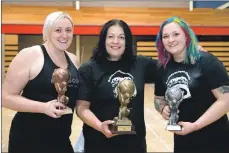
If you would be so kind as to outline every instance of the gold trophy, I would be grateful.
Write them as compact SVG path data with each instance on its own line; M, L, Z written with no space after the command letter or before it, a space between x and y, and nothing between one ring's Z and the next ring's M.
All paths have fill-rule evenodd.
M58 94L57 101L64 104L66 107L66 108L62 110L65 110L65 113L63 114L72 114L73 112L71 108L67 107L67 106L69 99L65 94L67 90L67 88L68 82L70 78L70 74L68 70L66 69L60 68L56 68L58 69L55 69L52 76L52 80L56 89L56 90Z
M136 94L136 88L134 82L131 80L123 80L119 82L115 89L117 94L117 97L120 103L119 112L118 117L115 117L114 119L114 123L110 125L109 126L110 131L114 134L136 134L136 132L134 127L132 124L131 120L128 119L128 116L130 112L130 109L127 107L130 102L131 97L135 96Z

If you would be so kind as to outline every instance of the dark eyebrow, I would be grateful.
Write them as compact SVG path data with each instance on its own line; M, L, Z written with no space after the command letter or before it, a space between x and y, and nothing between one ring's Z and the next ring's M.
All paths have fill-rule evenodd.
M171 32L174 33L179 33L181 32L175 31Z
M106 33L109 34L114 35L114 33ZM125 34L119 34L120 37L120 35L125 36Z

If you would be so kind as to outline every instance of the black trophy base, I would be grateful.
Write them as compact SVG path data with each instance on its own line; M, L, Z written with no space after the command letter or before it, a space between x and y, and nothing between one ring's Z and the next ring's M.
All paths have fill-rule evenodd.
M128 122L124 121L118 121L117 123L111 124L109 126L109 130L110 130L112 134L136 134L136 132L134 126L130 123L132 122L126 121Z
M166 130L171 131L182 131L182 129L180 125L167 125L166 128Z

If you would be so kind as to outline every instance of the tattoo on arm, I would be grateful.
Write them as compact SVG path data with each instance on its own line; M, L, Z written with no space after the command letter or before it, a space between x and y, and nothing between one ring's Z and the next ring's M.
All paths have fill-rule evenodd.
M156 110L160 113L161 113L163 109L166 104L165 100L161 98L155 98L154 101L154 105Z
M229 85L224 85L218 88L219 90L222 94L229 93Z

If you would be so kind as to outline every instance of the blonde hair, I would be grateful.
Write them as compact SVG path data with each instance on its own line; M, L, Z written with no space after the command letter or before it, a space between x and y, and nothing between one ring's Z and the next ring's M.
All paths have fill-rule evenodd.
M73 27L74 25L72 19L69 15L63 12L60 11L51 13L46 17L45 22L43 28L43 40L44 42L48 41L50 32L53 26L56 22L57 21L61 19L67 18L72 24Z

